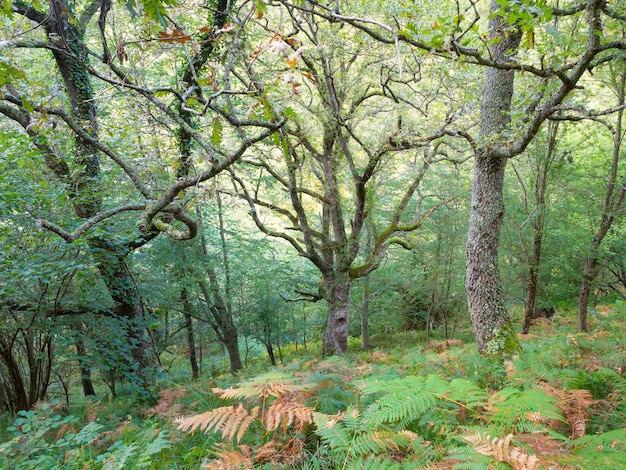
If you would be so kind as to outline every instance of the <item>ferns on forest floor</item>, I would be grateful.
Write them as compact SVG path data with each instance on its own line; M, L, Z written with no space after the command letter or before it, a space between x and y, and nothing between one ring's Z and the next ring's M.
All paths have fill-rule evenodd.
M237 445L241 442L252 424L257 423L269 434L281 428L282 433L281 444L271 438L257 448L247 445L241 445L238 450L226 449L216 452L217 458L206 468L251 468L256 463L270 462L281 463L292 463L298 458L304 445L304 433L306 426L312 423L314 409L305 405L304 400L306 391L314 387L310 384L297 384L294 378L278 372L269 372L242 383L239 387L226 389L214 388L213 392L224 400L244 400L236 405L223 406L203 413L176 420L178 428L192 432L198 429L205 431L220 432L226 441L236 439Z
M216 450L217 459L209 463L209 468L256 468L267 462L277 468L349 469L354 468L451 468L511 468L528 470L539 468L609 468L609 461L621 466L626 452L618 442L624 437L615 431L597 436L584 436L592 430L616 429L624 424L624 400L619 394L624 388L624 379L610 369L600 367L606 362L598 353L606 350L614 335L602 331L574 337L558 330L550 340L536 338L524 339L523 352L506 360L486 358L476 353L472 345L458 345L435 353L421 354L417 359L399 361L396 365L371 364L378 356L332 358L307 362L305 373L297 366L300 381L277 372L262 376L229 390L214 389L221 397L234 402L227 407L221 407L187 420L186 427L222 431L222 436L237 443ZM567 348L576 350L573 356L567 356ZM589 353L588 336L595 352ZM407 368L419 374L406 376ZM594 449L607 449L601 456ZM318 441L309 439L314 432Z

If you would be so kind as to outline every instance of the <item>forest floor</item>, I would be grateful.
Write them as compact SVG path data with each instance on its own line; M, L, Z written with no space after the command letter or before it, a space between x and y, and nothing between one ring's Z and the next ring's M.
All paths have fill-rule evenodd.
M573 312L560 312L550 320L538 319L528 335L519 335L523 351L513 357L494 359L479 355L468 333L452 339L437 338L437 331L427 344L422 333L397 336L373 338L378 347L362 351L355 340L346 356L321 358L312 344L307 351L283 350L284 365L270 369L256 362L236 378L230 374L164 383L155 406L139 406L127 397L87 402L64 413L45 405L20 417L0 446L0 468L142 468L283 469L464 469L626 469L626 302L594 309L588 333L576 333ZM172 367L185 369L183 362Z

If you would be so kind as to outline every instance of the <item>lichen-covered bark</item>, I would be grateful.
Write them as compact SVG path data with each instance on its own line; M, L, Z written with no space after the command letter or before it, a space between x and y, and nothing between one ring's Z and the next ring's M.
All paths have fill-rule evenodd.
M503 188L506 159L495 157L491 151L499 145L507 145L503 134L509 122L515 72L493 68L487 68L481 106L480 135L481 144L475 155L474 175L467 247L466 276L466 287L469 310L477 340L479 351L491 354L502 353L507 346L512 346L509 336L514 335L504 300L498 262L498 251L501 226L504 212ZM491 48L491 54L494 60L505 61L508 55L518 47L521 39L521 32L504 24L501 17L496 16L490 20L491 37L494 41ZM492 11L499 7L496 3L492 2Z
M326 298L328 302L328 315L324 335L323 348L324 354L345 354L347 346L350 306L350 287L351 283L348 271L340 271L340 272L325 276L323 280L326 291Z

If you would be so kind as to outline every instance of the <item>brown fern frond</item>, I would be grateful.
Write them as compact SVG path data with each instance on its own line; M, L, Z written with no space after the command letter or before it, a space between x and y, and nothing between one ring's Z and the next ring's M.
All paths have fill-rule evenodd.
M304 404L301 397L295 394L291 394L281 399L275 400L267 410L265 416L265 426L268 431L275 431L282 423L285 431L288 426L295 424L297 429L301 429L312 422L313 418L314 409L305 405Z
M254 463L251 457L251 449L247 446L241 446L241 451L229 450L223 450L217 454L218 458L215 460L204 465L204 468L211 470L252 470L254 466Z
M276 458L278 454L280 445L275 440L271 440L263 445L257 452L254 458L254 462L257 464L262 464L270 462L275 462Z
M538 470L540 462L539 458L533 455L529 455L525 449L511 445L512 434L507 435L504 439L497 437L493 438L489 435L478 432L473 435L464 437L464 438L477 453L488 456L493 457L502 462L509 464L516 470Z
M558 399L558 406L569 425L572 439L576 439L586 435L586 423L589 417L589 407L598 402L592 398L591 392L585 389L566 389L568 390L559 389L547 383L542 383L542 387L545 392Z
M206 432L220 430L225 439L231 439L237 435L237 441L239 441L250 425L256 418L260 407L256 407L249 411L240 404L236 407L232 406L221 407L207 412L177 420L179 429L193 432L198 428Z
M159 400L155 406L148 409L143 412L144 417L148 417L156 415L163 418L167 418L179 414L181 405L175 404L176 400L186 396L188 392L185 390L179 390L165 389L160 391L159 392Z
M253 384L234 388L225 389L215 388L211 390L222 399L253 399L274 397L278 398L283 395L290 393L308 390L314 387L310 384L296 384L283 382L277 383L268 382L266 383Z
M377 430L372 433L371 437L372 441L377 443L379 447L384 449L396 451L400 451L400 445L395 441L396 434L387 431Z
M528 421L535 423L541 423L546 421L546 420L542 415L540 411L539 411L531 413L527 413L525 416Z

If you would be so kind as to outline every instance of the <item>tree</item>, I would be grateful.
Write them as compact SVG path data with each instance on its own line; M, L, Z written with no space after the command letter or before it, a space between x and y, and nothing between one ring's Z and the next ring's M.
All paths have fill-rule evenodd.
M602 205L602 214L597 228L592 239L589 254L585 259L583 266L579 300L577 321L578 331L582 332L587 330L587 311L591 287L597 276L599 264L599 250L602 243L612 226L623 205L626 194L626 181L619 183L618 178L620 167L620 158L622 150L622 142L624 137L623 120L626 89L626 69L622 63L618 63L617 70L610 70L609 85L616 97L616 112L615 121L613 125L605 121L600 121L610 131L613 141L611 164Z
M319 291L308 293L311 299L325 298L329 307L324 336L324 353L343 354L347 345L350 308L350 288L353 280L366 276L380 265L391 243L411 248L407 234L419 228L424 220L445 201L435 196L430 200L421 196L418 190L427 171L435 162L446 158L443 149L456 148L455 137L464 142L464 136L450 133L449 129L460 116L444 105L428 107L442 94L448 100L455 100L455 93L448 90L444 70L432 70L442 78L422 83L418 59L389 58L386 51L367 39L356 39L339 24L326 23L310 11L289 3L281 12L269 10L256 24L262 37L253 45L245 70L263 111L272 113L281 108L290 117L287 125L276 134L272 144L261 148L229 170L238 188L237 194L248 202L253 219L263 233L284 240L317 268L321 278ZM366 223L373 226L370 250L362 243ZM252 24L247 28L251 37L254 31Z
M250 146L274 132L282 123L236 119L237 106L230 106L227 114L222 103L231 104L229 98L221 100L222 95L238 94L235 89L219 90L207 103L199 83L170 81L168 74L154 75L136 56L129 58L133 48L152 43L151 39L125 42L122 38L130 33L115 29L108 15L119 13L111 1L92 0L78 5L60 0L53 0L45 10L19 1L9 2L8 21L4 24L2 48L10 53L10 61L2 61L0 114L21 127L44 157L44 164L55 179L54 184L63 189L75 215L74 220L66 220L55 210L48 212L31 209L38 227L52 231L68 243L86 239L94 262L113 302L113 311L125 327L141 379L150 384L156 360L146 323L142 298L126 262L127 255L163 233L174 239L193 238L197 231L196 223L186 211L183 190L200 184L231 165ZM196 143L197 149L186 161L199 156L207 158L203 168L182 174L160 169L162 161L149 161L146 157L160 145L159 139L173 141L173 124L182 127L188 140ZM163 97L173 97L173 102L202 118L208 113L222 113L227 122L222 125L225 134L229 129L237 129L235 137L222 149L219 142L209 143ZM151 24L148 33L155 36L157 45L174 44L165 51L179 57L195 56L196 41L175 27L159 31ZM26 59L36 53L46 68L57 69L61 90L49 75L43 83ZM172 18L166 18L164 7L168 2L142 2L147 15L164 24L171 24ZM145 122L135 113L137 128L130 131L117 119L128 105L144 112ZM201 25L198 37L204 44L219 41L232 30L213 30ZM154 140L144 145L139 131L144 123L159 128ZM119 92L118 98L104 102L99 96L108 86ZM158 56L162 52L158 46L146 52ZM169 81L163 86L151 86L158 80ZM203 84L214 88L217 82L204 80ZM53 90L53 94L39 93L41 89ZM19 56L13 52L18 49L28 52ZM101 41L86 41L85 37L96 37ZM224 24L225 12L222 8L220 22ZM133 212L138 214L134 222L129 216ZM129 140L139 143L135 150ZM201 110L192 109L192 100Z
M496 354L517 348L503 294L498 262L498 252L501 224L504 211L502 195L506 161L523 152L546 120L553 118L559 111L573 107L571 95L586 72L614 60L624 44L619 33L619 25L624 18L619 9L614 9L602 0L590 0L562 8L543 2L490 2L489 29L485 34L479 30L482 18L476 3L470 1L465 7L459 2L449 13L439 12L435 30L409 7L390 12L398 27L391 27L381 21L344 14L328 7L321 15L331 20L346 22L384 43L391 44L406 43L417 49L451 60L462 60L467 63L487 67L481 107L480 128L475 150L475 168L467 247L466 287L469 308L480 351ZM524 87L514 87L515 74L523 77Z
M522 333L528 334L533 319L537 318L537 300L540 288L539 281L542 262L547 210L548 177L554 163L558 161L557 148L558 121L548 122L547 137L547 143L540 139L535 140L537 147L536 152L528 151L528 168L531 174L530 183L525 182L523 176L515 164L511 164L523 193L523 220L518 227L519 241L523 258L527 267L526 296L524 308L524 316L522 324ZM528 247L523 235L523 231L528 225L531 230L530 247Z

